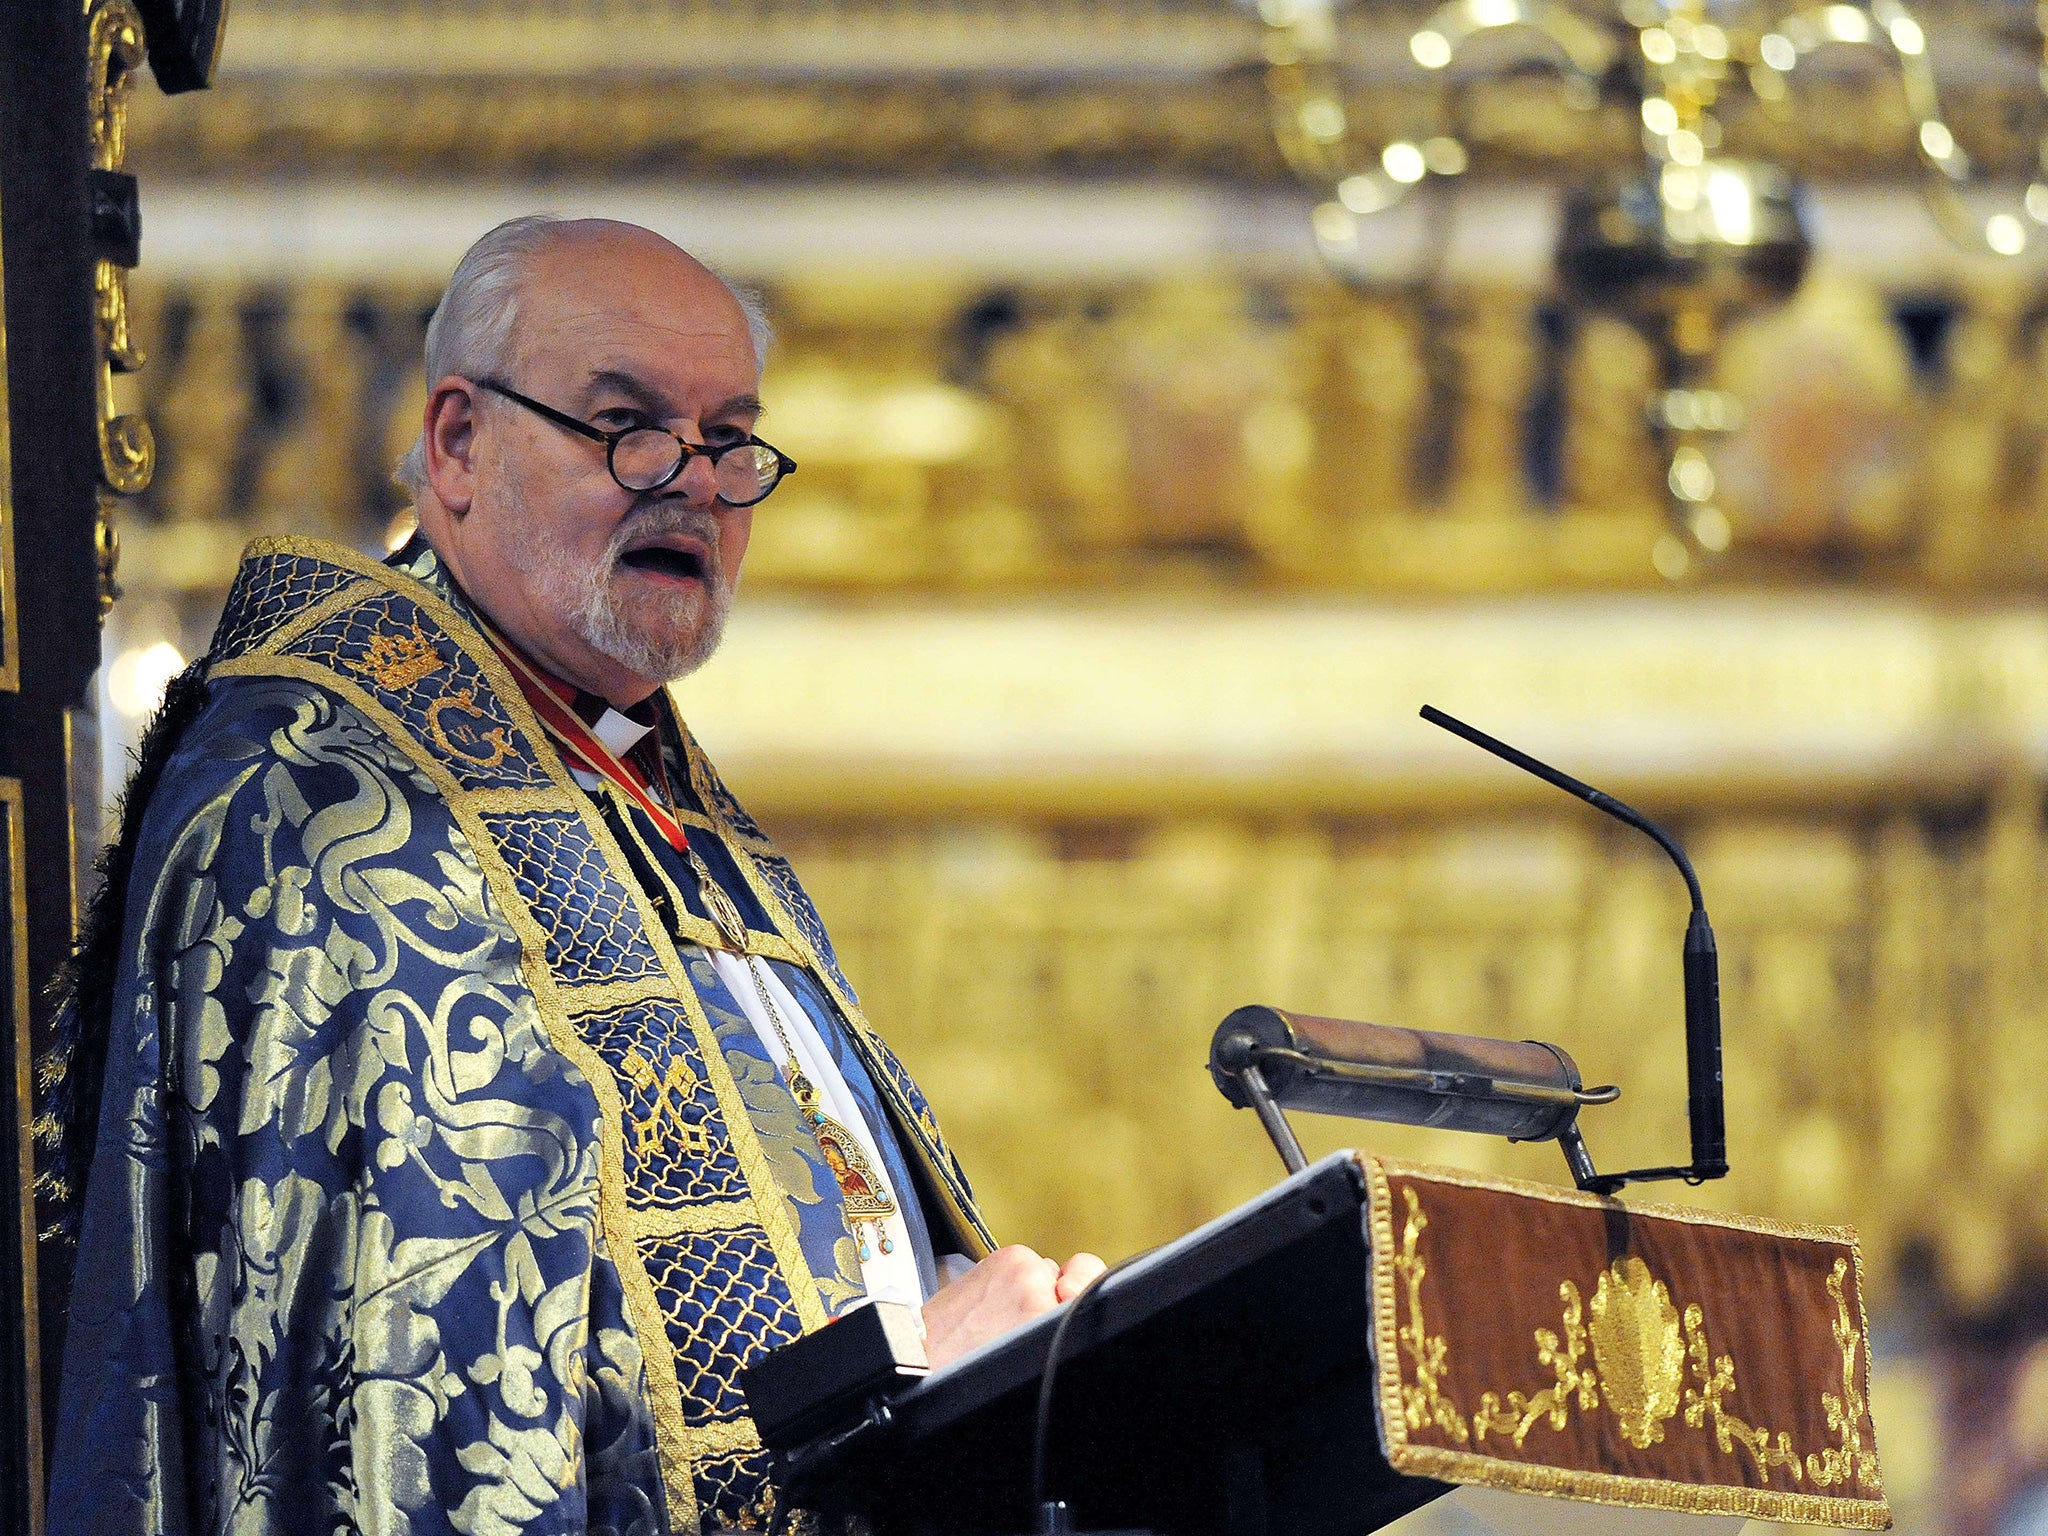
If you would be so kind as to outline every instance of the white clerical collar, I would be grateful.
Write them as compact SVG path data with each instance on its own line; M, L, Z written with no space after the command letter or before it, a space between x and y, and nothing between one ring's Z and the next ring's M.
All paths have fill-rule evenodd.
M652 724L640 723L614 708L607 707L603 714L590 728L592 733L614 756L622 758L636 747L653 728Z

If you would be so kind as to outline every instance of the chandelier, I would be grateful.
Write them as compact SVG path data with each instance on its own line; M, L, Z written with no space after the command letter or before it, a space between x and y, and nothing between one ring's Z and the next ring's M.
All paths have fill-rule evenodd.
M1800 76L1820 53L1851 48L1873 54L1902 99L1913 130L1912 168L1942 229L1964 248L2017 256L2048 220L2048 137L2025 188L1994 182L1959 144L1944 114L1923 27L1899 0L1777 6L1766 0L1450 0L1407 37L1412 66L1433 86L1409 131L1373 144L1357 133L1340 62L1340 6L1330 0L1260 0L1272 131L1291 172L1318 195L1313 231L1326 263L1343 276L1357 273L1371 218L1434 181L1463 174L1471 156L1460 130L1471 94L1487 73L1461 62L1474 38L1513 31L1527 44L1514 62L1554 71L1568 106L1582 112L1628 109L1639 127L1639 151L1575 176L1564 189L1556 271L1568 301L1628 321L1649 340L1660 374L1645 410L1666 465L1670 529L1654 550L1656 568L1675 581L1730 548L1731 522L1720 506L1712 446L1742 423L1741 403L1714 385L1713 358L1731 322L1780 304L1800 286L1811 251L1797 178L1774 159L1736 155L1724 142L1724 119L1740 97L1775 121L1798 123ZM2048 0L2040 0L2035 18L2048 38ZM2048 42L2041 77L2048 87Z

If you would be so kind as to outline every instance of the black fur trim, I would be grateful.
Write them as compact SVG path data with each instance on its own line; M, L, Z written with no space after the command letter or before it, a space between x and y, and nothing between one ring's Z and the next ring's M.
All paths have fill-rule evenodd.
M87 905L73 953L52 980L48 994L55 1005L54 1042L40 1065L40 1076L49 1089L48 1109L37 1124L46 1155L44 1186L61 1209L60 1232L74 1239L86 1180L96 1144L116 978L128 891L144 816L166 766L184 733L209 700L205 658L173 679L136 752L135 767L120 798L120 834L96 859L97 886Z

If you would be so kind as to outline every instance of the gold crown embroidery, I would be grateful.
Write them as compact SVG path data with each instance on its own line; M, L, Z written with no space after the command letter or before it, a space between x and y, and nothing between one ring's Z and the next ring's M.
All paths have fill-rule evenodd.
M352 670L370 677L387 690L397 692L410 688L442 667L445 660L415 622L409 635L380 634L371 638L362 657L348 659L347 664Z

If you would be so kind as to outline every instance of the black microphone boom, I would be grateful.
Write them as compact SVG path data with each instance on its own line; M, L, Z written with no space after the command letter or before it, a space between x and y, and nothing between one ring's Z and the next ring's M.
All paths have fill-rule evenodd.
M1581 1187L1610 1195L1627 1183L1679 1178L1694 1184L1727 1175L1727 1162L1717 950L1698 879L1683 849L1666 831L1628 805L1427 704L1420 711L1422 718L1472 743L1648 835L1664 849L1684 877L1692 903L1683 952L1691 1165L1641 1169L1617 1174L1578 1176Z

